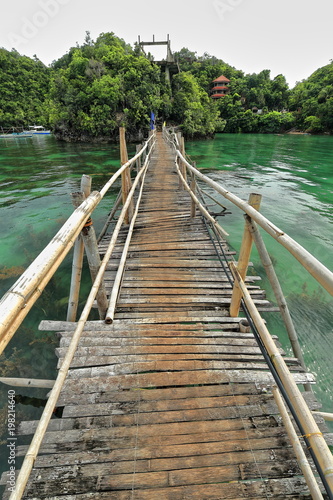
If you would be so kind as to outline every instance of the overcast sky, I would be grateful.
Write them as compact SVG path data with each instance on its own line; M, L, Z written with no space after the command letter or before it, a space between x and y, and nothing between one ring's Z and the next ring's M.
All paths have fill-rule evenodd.
M87 30L94 40L101 32L113 32L132 45L140 34L143 41L151 41L153 33L157 39L165 39L169 33L173 51L186 47L200 55L206 51L248 74L270 68L272 77L283 73L291 87L298 81L308 77L319 67L328 64L333 57L332 36L333 4L332 0L234 0L48 0L3 0L0 21L0 45L9 50L14 47L21 53L30 56L37 55L46 65L60 57L77 43L82 44Z

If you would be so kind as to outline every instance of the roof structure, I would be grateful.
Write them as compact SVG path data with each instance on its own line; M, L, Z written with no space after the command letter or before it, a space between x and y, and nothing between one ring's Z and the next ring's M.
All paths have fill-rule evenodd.
M216 86L212 89L217 90L229 90L229 87L225 86Z
M222 82L228 83L231 81L223 75L221 75L221 76L217 78L214 80L212 81L215 82L219 82L223 83Z

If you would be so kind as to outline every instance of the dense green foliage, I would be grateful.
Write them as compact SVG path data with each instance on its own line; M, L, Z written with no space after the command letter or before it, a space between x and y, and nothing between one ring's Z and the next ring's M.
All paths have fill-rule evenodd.
M170 84L159 66L143 54L138 46L131 47L112 33L102 33L94 42L87 31L84 43L71 49L48 68L36 58L31 59L16 52L0 49L0 80L1 84L0 109L0 125L4 128L15 126L26 126L36 123L51 127L58 137L68 140L114 140L118 134L118 126L125 125L131 137L136 139L141 137L149 130L150 115L153 111L160 122L165 121L181 126L187 137L211 136L216 132L222 131L234 133L279 133L295 128L313 133L333 132L333 65L324 66L290 91L283 75L279 75L272 79L269 70L264 70L257 74L247 74L206 53L201 57L185 48L175 54L180 72L174 75ZM230 80L230 94L214 101L210 95L213 80L223 74Z
M333 133L333 62L315 71L308 79L297 84L291 92L290 99L290 108L295 114L297 121L297 125L300 129L305 130L311 133L319 133L326 132Z
M46 68L45 65L36 58L32 59L21 55L14 50L9 52L4 49L0 48L0 86L1 90L0 99L0 125L4 128L26 126L42 120L44 115L44 106L43 104L48 93L50 77L50 69Z

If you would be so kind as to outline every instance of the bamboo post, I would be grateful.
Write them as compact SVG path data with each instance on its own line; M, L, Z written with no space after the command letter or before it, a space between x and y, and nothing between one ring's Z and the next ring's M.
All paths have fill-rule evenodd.
M183 136L181 136L180 149L180 151L184 158L185 158L185 140ZM187 183L187 171L185 163L182 162L182 166L181 170L184 178Z
M91 218L89 218L82 230L81 234L84 244L92 280L94 282L101 264L95 231L93 227ZM108 306L107 296L104 284L103 282L96 297L100 319L104 319ZM72 193L72 201L74 206L79 206L84 200L84 196L83 192L79 192L75 193Z
M70 290L69 300L68 301L67 318L66 318L68 322L75 322L78 306L79 300L79 296L81 280L83 263L84 251L84 243L82 239L81 235L79 235L75 242L74 247L72 267L72 272Z
M301 469L311 494L312 499L317 500L323 500L323 497L309 463L300 442L286 408L279 390L276 386L273 389L273 395L285 427L290 440L294 450L298 463Z
M270 257L257 225L249 216L245 217L249 230L251 233L268 278L270 282L287 331L294 355L299 361L304 370L307 370L302 351L298 340L298 336L296 331L290 314L289 309L280 284ZM308 391L312 391L310 384L304 384L304 388Z
M79 296L81 281L83 264L84 250L84 243L82 238L80 234L76 240L74 246L70 291L67 314L67 321L71 322L75 322L76 318L79 300ZM87 199L91 192L92 178L87 175L83 175L81 179L81 190L84 194Z
M182 133L180 132L178 132L174 135L176 135L177 143L177 148L181 154L182 152ZM177 157L177 164L179 168L181 173L183 172L183 163L180 157ZM179 185L180 189L184 189L184 188L180 178L179 181Z
M239 273L243 280L245 279L247 271L251 253L253 242L251 233L248 228L247 224L245 224L244 232L239 257L237 268ZM230 317L237 317L239 313L242 294L239 288L237 283L235 282L232 294L230 309ZM262 197L261 195L252 193L249 198L249 205L259 211Z
M136 161L136 168L137 174L138 174L141 168L141 157L139 157ZM137 145L136 148L136 154L138 154L139 150L140 152L142 146L141 145Z
M195 195L196 191L196 181L195 176L192 172L191 175L191 190ZM194 199L192 197L191 208L191 218L195 218L196 214L196 204Z
M131 182L130 171L127 167L122 174L122 195L123 205L125 204L128 196L128 194L131 188ZM125 127L119 127L120 143L120 155L121 165L127 164L128 160L128 156L126 143L125 132ZM133 203L131 203L125 218L125 224L129 224L132 217L133 211Z
M269 332L255 305L247 288L233 261L229 265L235 279L238 283L242 296L267 352L269 355L286 392L303 429L306 437L316 456L324 475L332 492L333 490L333 456L315 420L283 358Z

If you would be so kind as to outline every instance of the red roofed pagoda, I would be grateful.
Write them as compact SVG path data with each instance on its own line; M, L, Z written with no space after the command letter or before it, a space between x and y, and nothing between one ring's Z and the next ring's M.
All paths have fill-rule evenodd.
M223 75L221 75L221 76L217 78L212 82L213 86L211 92L211 97L217 99L223 97L230 92L230 90L228 86L230 82L230 80Z

